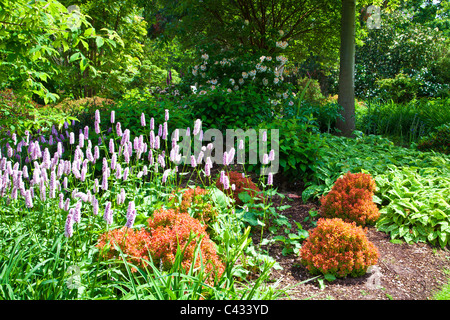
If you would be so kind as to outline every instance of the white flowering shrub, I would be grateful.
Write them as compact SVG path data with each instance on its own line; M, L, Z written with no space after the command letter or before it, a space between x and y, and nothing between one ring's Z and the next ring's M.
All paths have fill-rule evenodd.
M183 80L185 86L184 91L190 94L187 104L192 106L193 118L202 118L205 124L215 128L226 127L250 127L255 126L280 114L286 106L292 107L294 103L293 85L284 81L283 73L289 59L282 52L289 44L285 41L277 41L272 54L257 52L232 52L224 51L214 55L208 53L208 49L201 49L197 63L190 69L190 73Z

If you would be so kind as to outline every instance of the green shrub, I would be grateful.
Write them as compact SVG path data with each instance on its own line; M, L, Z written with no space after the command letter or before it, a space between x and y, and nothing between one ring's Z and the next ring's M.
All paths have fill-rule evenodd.
M114 108L115 114L115 123L120 122L122 127L130 130L134 135L138 136L141 134L148 136L150 119L154 117L155 131L157 134L159 124L163 124L165 120L165 110L167 109L169 113L170 121L168 121L168 126L169 136L174 129L179 128L185 128L192 125L193 118L188 108L171 101L164 100L160 101L156 101L153 96L149 92L133 90L129 92L118 102ZM146 121L146 127L141 126L141 116L144 112ZM104 116L108 119L105 123L109 126L109 114Z
M317 126L320 132L333 132L335 128L335 124L337 119L342 117L340 112L342 108L337 102L332 101L328 101L324 103L320 104L313 103L303 100L300 103L300 107L298 107L298 100L294 100L294 104L291 106L285 107L282 113L285 119L295 118L299 120L304 123L308 123Z
M407 243L428 242L437 246L446 247L450 240L450 207L448 203L450 196L450 170L434 167L419 168L409 167L398 168L391 165L387 173L374 177L379 189L378 196L384 205L380 212L381 216L376 225L377 229L389 233L392 239L404 239Z
M318 166L322 165L322 156L321 152L323 145L323 141L318 133L314 132L318 129L314 125L302 123L298 120L292 119L285 120L281 119L275 119L275 121L263 123L258 127L261 129L267 129L267 142L271 141L271 129L279 129L279 172L290 180L305 180L311 177L316 171ZM259 161L258 164L254 164L248 165L248 169L255 172L260 172L261 164ZM275 148L272 145L268 150Z
M309 77L305 77L297 80L297 86L299 90L297 91L301 92L305 91L303 99L311 103L318 104L320 104L324 102L325 98L322 93L321 90L319 82L315 79L310 79L312 80L311 82Z
M0 91L0 137L8 140L7 142L11 143L10 138L13 133L19 136L24 136L25 131L27 130L32 134L37 132L44 133L50 131L51 127L54 125L60 128L63 126L64 122L72 120L76 118L70 116L69 113L55 110L52 106L41 106L33 101L15 94L12 90L8 89L6 90Z
M390 78L382 79L376 81L376 85L379 86L380 92L380 97L385 100L392 100L397 103L407 102L412 100L417 97L418 91L421 84L416 79L409 76L403 73L398 73L394 78Z
M192 114L195 119L201 119L206 128L216 128L224 132L226 129L237 128L248 129L246 128L256 127L264 121L271 119L273 117L268 100L268 96L263 93L258 93L253 86L248 86L236 92L228 92L227 89L221 88L203 90L201 87L199 92L182 101L183 104L187 105Z
M450 123L437 127L435 132L433 132L425 137L422 138L417 146L418 150L427 151L432 150L443 153L448 154L450 153Z

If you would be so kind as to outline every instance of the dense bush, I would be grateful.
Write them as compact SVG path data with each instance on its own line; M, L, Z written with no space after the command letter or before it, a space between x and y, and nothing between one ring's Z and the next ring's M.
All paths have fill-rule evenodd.
M275 119L274 121L264 123L259 126L260 129L267 129L267 142L271 141L271 129L279 130L279 151L278 155L280 173L284 176L291 180L306 180L311 176L322 163L321 155L324 141L317 132L317 127L308 123L304 123L300 120L292 119ZM260 162L256 164L249 164L248 169L257 173L260 172L262 164ZM275 149L275 145L268 148Z
M192 266L197 270L201 267L208 276L211 282L216 275L220 276L224 270L224 265L217 256L215 245L209 238L205 230L205 226L202 226L198 220L190 216L185 212L180 212L170 209L155 211L153 217L148 219L148 230L142 228L138 230L123 227L119 229L115 229L101 235L97 247L101 249L102 257L108 259L116 258L120 259L121 253L114 247L116 246L126 255L129 257L129 262L133 263L137 266L145 267L151 260L156 266L160 263L163 270L169 270L175 262L177 251L182 252L182 265L187 272ZM198 243L200 250L198 257L196 252ZM137 272L136 267L131 270Z
M377 264L379 256L378 249L367 238L363 229L351 223L347 223L338 218L332 219L326 219L320 218L317 223L317 226L311 231L309 236L304 243L300 251L301 263L313 274L330 274L336 277L344 277L348 276L355 277L361 276L365 274L369 266Z
M149 260L150 261L148 248L149 238L149 233L144 228L138 229L133 229L125 227L111 230L101 235L97 245L96 245L101 251L100 255L102 259L110 260L111 259L120 259L121 253L127 256L127 261L136 266L145 267ZM134 267L131 268L132 272L136 272L138 270Z
M320 104L324 102L325 98L322 93L321 90L319 82L315 79L311 79L307 77L302 78L297 80L297 85L298 91L299 93L304 91L303 99L311 103L318 104Z
M321 198L321 206L319 211L322 217L327 218L340 218L347 222L355 222L359 225L374 224L380 216L377 206L372 200L374 192L376 188L375 182L369 174L359 173L353 174L349 172L337 180L329 193Z
M183 255L182 266L189 270L192 264L196 270L201 270L210 275L209 279L213 280L215 276L220 276L224 270L224 266L217 255L215 244L210 240L209 236L206 232L206 226L202 226L199 220L193 218L187 213L183 212L181 213L171 209L155 211L152 218L148 219L148 224L150 235L149 248L152 257L154 261L161 261L163 268L168 269L173 265L176 256L177 250L183 250ZM196 256L196 248L199 243L200 250L199 256Z
M189 96L181 102L191 110L193 118L200 119L206 128L216 128L224 132L226 129L239 128L245 129L258 126L262 122L273 118L268 95L262 92L258 92L254 86L249 85L237 91L230 91L224 87L206 88L199 88L198 92Z
M448 72L445 68L446 40L444 34L440 31L413 21L412 17L400 11L388 13L383 13L383 28L369 30L363 46L358 46L356 50L356 60L355 93L357 97L366 98L376 98L381 94L384 99L390 99L407 101L415 96L422 97L437 97L448 94L448 82L444 81ZM376 80L381 80L381 88Z
M70 121L74 118L67 112L55 112L51 106L44 106L40 105L35 102L16 93L12 89L7 89L0 92L0 134L4 139L7 132L9 137L14 133L17 135L24 136L25 131L34 132L49 132L53 125L57 127L61 128L65 121Z
M218 48L212 44L208 47L199 49L198 58L188 74L183 79L179 86L180 92L188 97L186 103L191 107L196 118L201 118L207 126L221 129L226 128L246 128L251 127L271 118L274 112L280 111L285 107L293 104L293 86L284 81L284 68L289 60L282 53L288 44L284 40L276 43L271 55L266 51L259 50L252 52L244 50L236 51L219 50L220 53L214 54Z
M394 78L388 78L377 80L376 84L379 88L379 94L378 98L385 100L389 100L390 99L397 103L401 103L410 101L417 97L419 89L421 83L416 79L412 77L406 75L402 73L397 73Z
M436 128L434 132L422 138L419 142L417 146L418 150L427 151L432 150L443 153L448 154L450 153L450 123L444 124Z
M314 125L318 129L312 128L315 131L326 132L330 133L335 131L336 120L339 118L343 119L341 113L342 107L337 102L330 99L326 100L320 104L311 102L307 100L303 99L300 102L299 99L294 99L294 104L291 106L285 107L282 113L284 119L289 119L294 118L304 123Z

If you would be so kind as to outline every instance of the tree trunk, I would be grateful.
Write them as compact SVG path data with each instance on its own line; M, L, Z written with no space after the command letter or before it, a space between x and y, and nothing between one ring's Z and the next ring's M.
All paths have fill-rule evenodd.
M342 114L344 121L338 119L337 124L337 128L341 131L341 135L350 137L355 129L355 109L354 86L355 51L355 28L356 0L342 0L341 34L340 57L339 91L338 96L338 102L343 108Z

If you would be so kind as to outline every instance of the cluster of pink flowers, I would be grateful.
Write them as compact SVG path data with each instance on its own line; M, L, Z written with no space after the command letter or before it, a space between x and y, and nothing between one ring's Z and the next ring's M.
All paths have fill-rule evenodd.
M161 140L168 140L168 130L169 110L164 110L164 122L157 127L154 118L149 119L149 136L140 135L132 137L129 129L122 130L121 122L116 122L115 111L111 112L110 122L115 128L116 138L112 138L101 148L105 154L101 155L99 145L94 145L89 137L89 127L86 127L77 134L66 131L66 138L72 150L71 159L63 159L64 149L62 141L56 141L56 150L52 153L50 148L37 140L30 139L29 131L21 142L16 134L12 135L14 143L21 147L28 147L29 161L23 166L12 158L16 152L11 146L7 146L7 154L3 156L0 148L0 196L6 198L8 202L15 201L24 201L25 207L31 209L47 201L59 201L59 209L66 212L65 235L70 238L74 232L74 226L82 221L83 215L92 213L103 218L107 225L114 225L116 218L120 221L121 214L114 214L127 206L126 227L132 228L137 215L135 202L131 199L127 203L126 185L130 179L143 179L151 173L158 173L162 170L162 183L167 183L168 178L179 171L177 165L181 158L178 142L180 135L178 128L172 134L172 148L167 158L164 150L160 150ZM204 163L204 175L210 177L213 163L208 153L214 148L210 142L207 146L203 146L198 154L190 158L191 166L195 168ZM194 122L193 133L194 139L203 140L202 120L198 119ZM223 163L226 167L233 163L237 151L233 148L224 153ZM222 174L221 181L226 189L235 189L235 185L230 183L228 176ZM100 135L100 114L97 109L95 113L95 132ZM101 163L101 176L93 177L95 164ZM142 126L147 127L146 114L141 114L140 120ZM263 159L273 159L273 151ZM244 141L239 141L239 148L244 149ZM172 161L176 166L168 166L167 160ZM186 136L190 136L191 132L187 127ZM52 134L55 138L57 133L55 127ZM68 129L68 122L63 128ZM102 197L106 193L108 198ZM269 176L269 182L273 177Z

